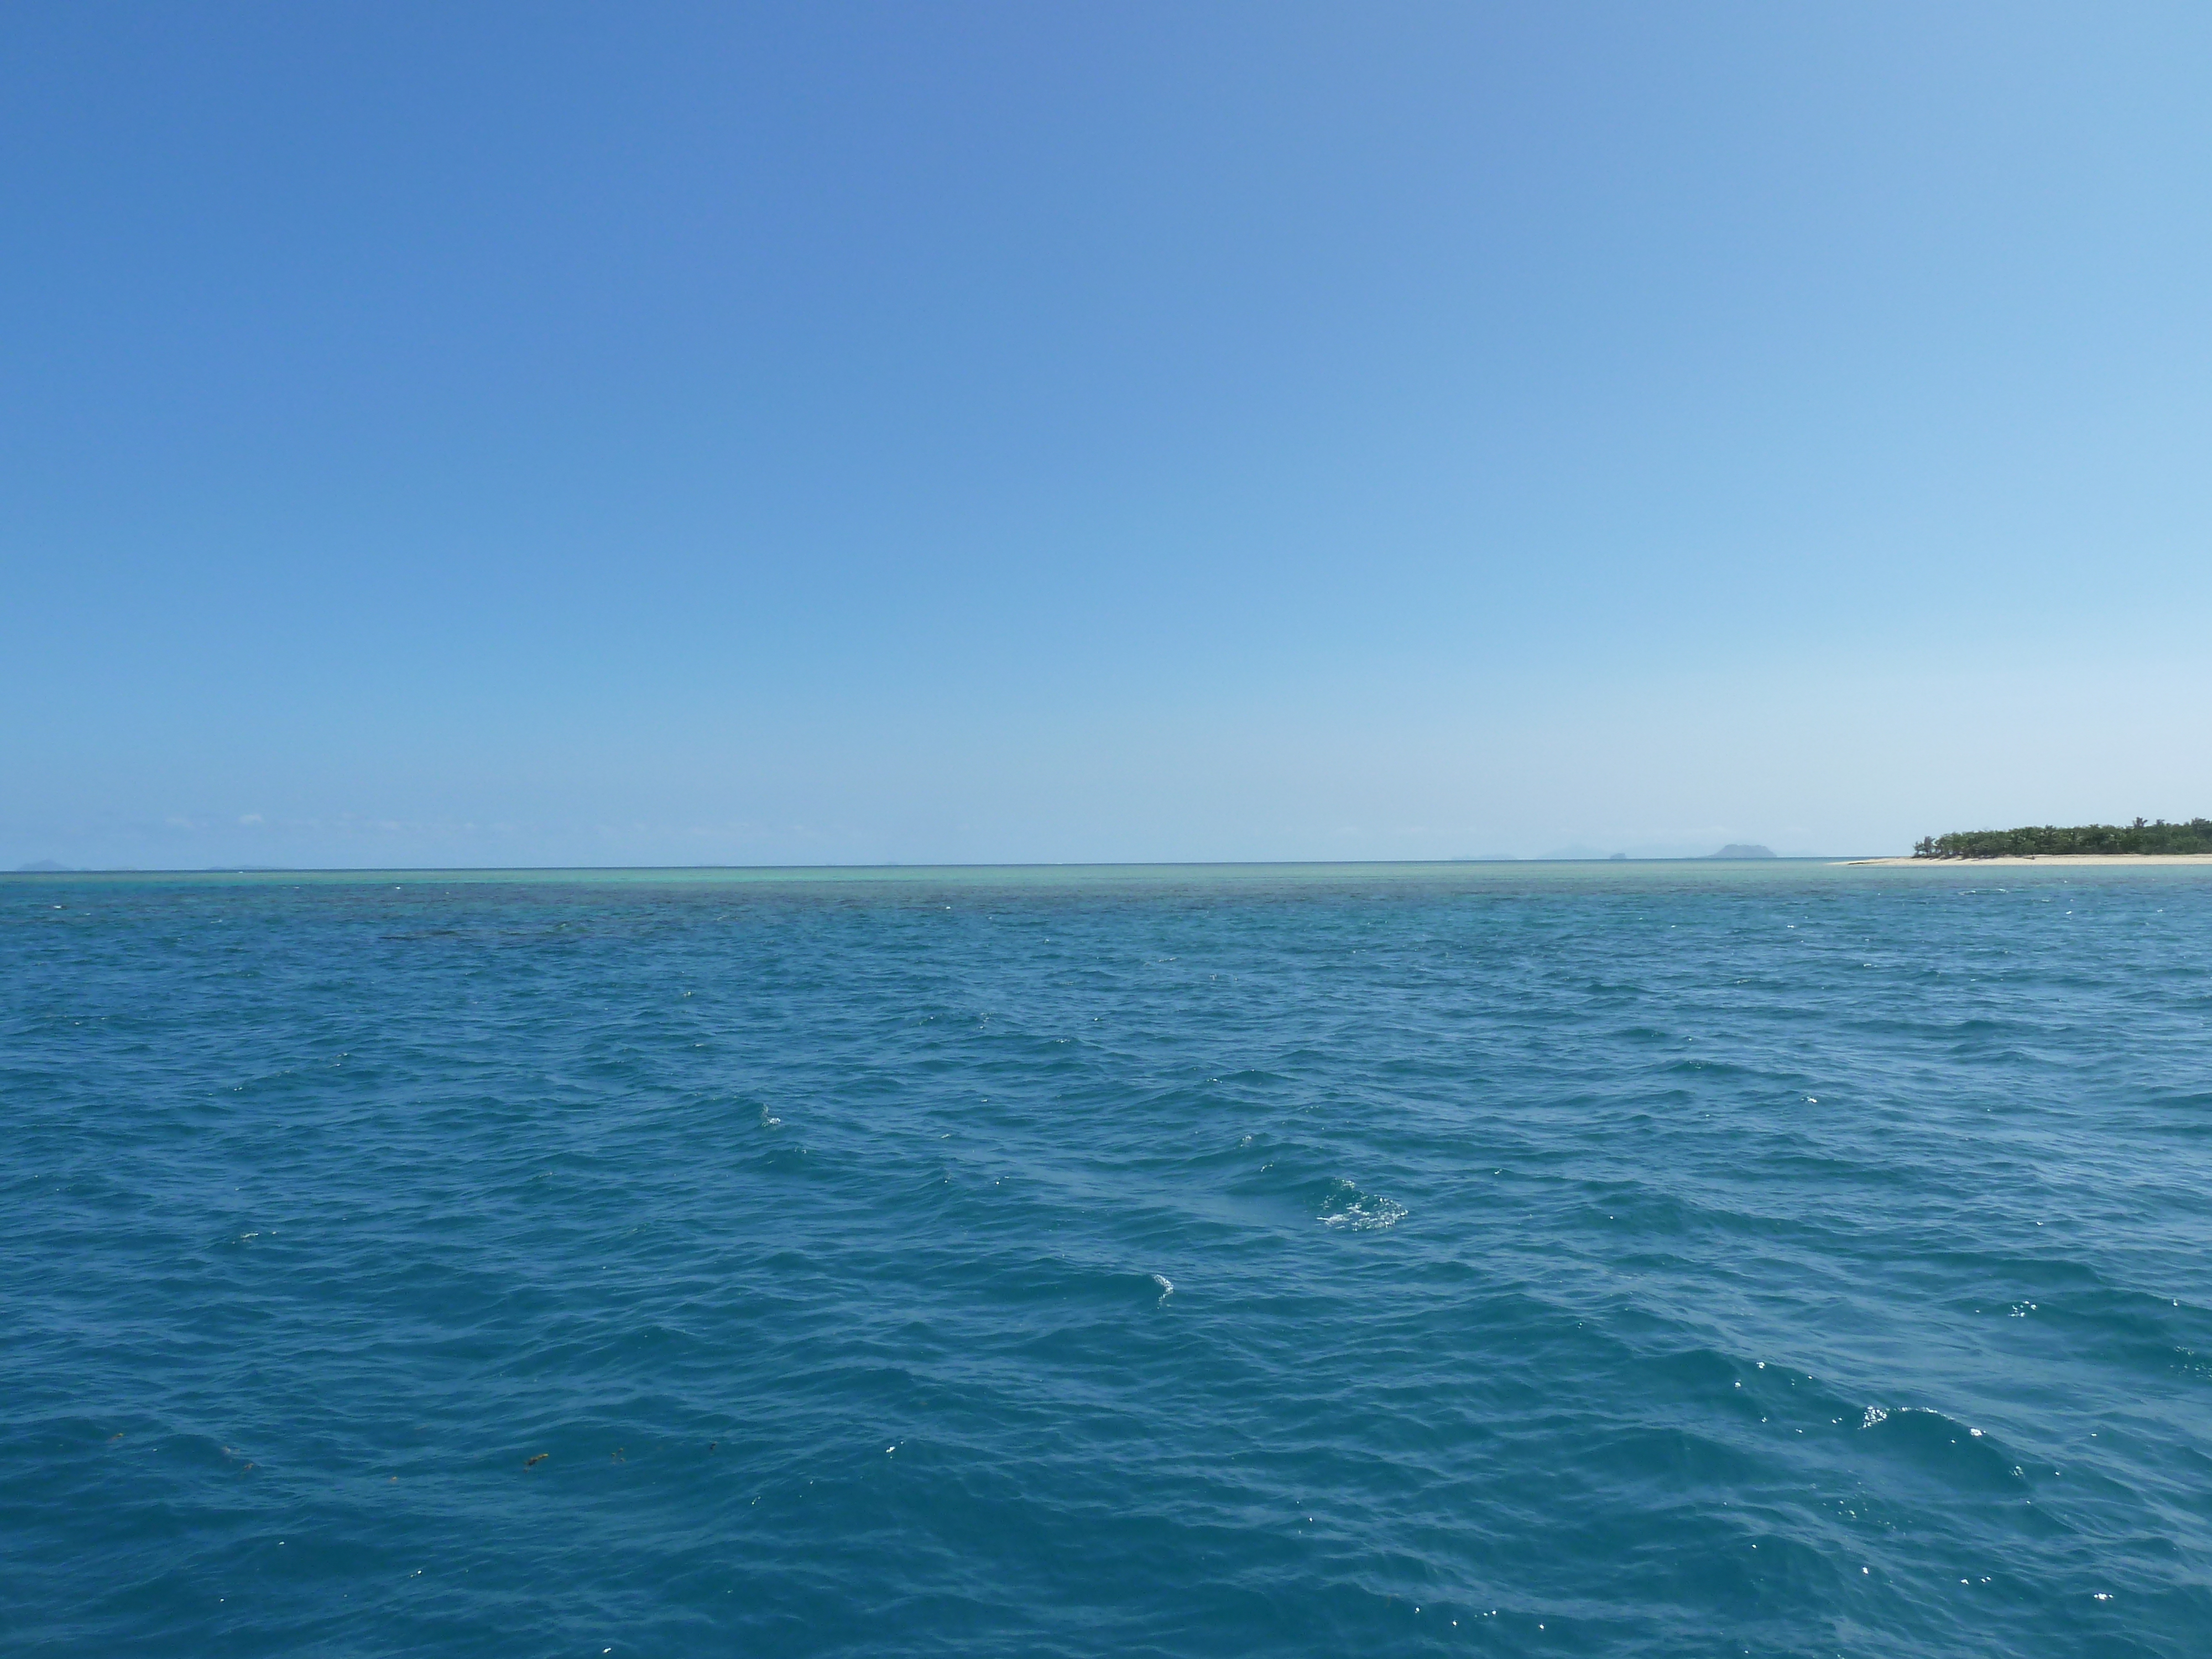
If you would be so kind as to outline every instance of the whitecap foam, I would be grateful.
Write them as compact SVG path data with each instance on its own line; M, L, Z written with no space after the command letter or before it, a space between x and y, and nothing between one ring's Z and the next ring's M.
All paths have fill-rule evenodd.
M1350 1182L1339 1179L1333 1185L1318 1217L1326 1227L1356 1231L1378 1230L1393 1226L1408 1213L1405 1206L1389 1198L1365 1193Z

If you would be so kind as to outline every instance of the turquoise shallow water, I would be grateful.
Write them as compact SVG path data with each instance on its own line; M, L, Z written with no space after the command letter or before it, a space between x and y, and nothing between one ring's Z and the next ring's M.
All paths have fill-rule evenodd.
M0 879L0 1632L14 1652L79 1655L1183 1655L1314 1653L2204 1656L2212 1630L2212 884L2197 871L1869 870L1783 864Z

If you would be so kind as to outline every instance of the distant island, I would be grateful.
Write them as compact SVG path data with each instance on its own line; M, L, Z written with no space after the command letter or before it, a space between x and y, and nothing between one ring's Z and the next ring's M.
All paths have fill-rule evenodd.
M1778 856L1770 848L1758 844L1729 843L1714 854L1705 856L1717 860L1772 859Z
M2212 854L2212 819L2199 817L2183 823L2136 818L2131 825L2027 826L2014 829L1958 832L1923 838L1914 848L1913 858L1922 860L2079 856Z

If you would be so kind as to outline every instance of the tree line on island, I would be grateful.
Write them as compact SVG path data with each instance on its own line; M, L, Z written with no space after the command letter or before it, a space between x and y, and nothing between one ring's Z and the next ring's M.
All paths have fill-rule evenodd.
M1923 838L1914 845L1915 858L1957 859L2102 854L2212 854L2212 819L2200 817L2182 823L2137 817L2130 825L2027 826L2008 830L1956 832Z

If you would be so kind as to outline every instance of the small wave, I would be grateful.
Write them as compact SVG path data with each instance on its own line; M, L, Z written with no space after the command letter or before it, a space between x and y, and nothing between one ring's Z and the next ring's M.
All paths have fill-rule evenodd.
M2024 1471L1988 1431L1956 1420L1940 1410L1925 1407L1869 1406L1860 1423L1860 1430L1873 1431L1874 1441L1916 1468L1922 1474L1939 1479L1948 1485L1985 1491L2013 1491L2026 1478Z
M1328 1227L1356 1231L1379 1230L1393 1226L1408 1213L1407 1207L1389 1198L1366 1193L1350 1182L1340 1179L1333 1182L1317 1218Z
M1161 1273L1156 1273L1150 1275L1152 1281L1160 1287L1160 1295L1158 1304L1162 1304L1174 1292L1175 1287L1171 1279Z

